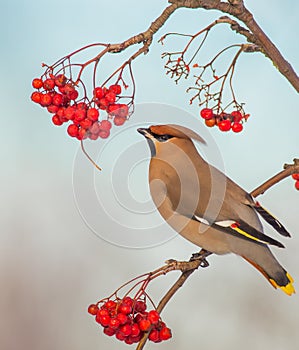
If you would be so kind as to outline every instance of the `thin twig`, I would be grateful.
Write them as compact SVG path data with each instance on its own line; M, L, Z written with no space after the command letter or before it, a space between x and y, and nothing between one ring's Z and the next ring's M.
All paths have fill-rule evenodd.
M102 170L98 165L90 156L86 151L84 145L83 146L83 142L81 139L81 148L83 152L88 159L96 168L97 169L100 171Z
M285 164L284 166L284 170L278 173L259 186L250 193L252 197L256 197L262 194L263 194L270 188L285 178L295 173L299 173L299 159L294 159L294 163L292 164Z

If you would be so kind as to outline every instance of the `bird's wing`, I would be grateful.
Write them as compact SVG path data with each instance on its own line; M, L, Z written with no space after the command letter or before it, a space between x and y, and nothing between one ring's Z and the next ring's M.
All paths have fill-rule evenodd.
M278 241L272 238L257 230L251 226L244 222L238 222L227 220L228 221L213 222L211 226L215 226L229 234L245 239L253 241L264 244L269 244L274 245L281 248L284 248L284 245Z
M286 237L290 237L291 236L290 234L277 218L273 216L270 212L263 207L261 206L259 202L255 202L253 206L254 209L260 214L262 218L274 228L277 232Z
M209 224L210 226L221 231L226 233L246 240L253 241L257 243L269 245L268 244L274 245L281 248L284 248L283 244L276 240L268 236L249 225L242 221L237 223L235 220L226 220L224 221L217 221ZM194 215L194 219L204 223L207 221Z
M290 237L291 235L277 218L267 210L263 207L261 206L259 202L255 201L250 194L245 191L240 187L234 183L233 182L232 180L228 179L228 186L234 194L234 198L238 197L241 203L246 205L248 207L254 211L254 213L258 213L264 220L274 228L277 232L286 237ZM259 220L256 217L255 222ZM253 224L254 222L250 222L250 224Z

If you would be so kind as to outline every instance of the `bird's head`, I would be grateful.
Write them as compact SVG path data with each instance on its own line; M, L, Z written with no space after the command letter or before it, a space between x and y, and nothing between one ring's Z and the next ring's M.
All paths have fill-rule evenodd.
M137 131L143 135L148 141L151 150L152 156L156 155L157 151L163 149L169 143L178 145L186 143L188 144L192 144L191 138L204 144L206 144L202 137L201 137L195 132L188 128L179 125L171 124L166 125L153 125L147 128L138 128Z

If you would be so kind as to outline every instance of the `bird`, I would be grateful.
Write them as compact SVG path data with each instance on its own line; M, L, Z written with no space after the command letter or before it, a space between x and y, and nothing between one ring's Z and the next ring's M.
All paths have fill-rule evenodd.
M207 162L199 153L193 141L206 144L205 140L196 132L182 125L170 124L162 124L136 130L147 139L151 154L149 166L149 187L152 199L160 214L169 225L183 237L207 252L222 255L232 253L240 256L256 268L268 281L275 289L279 288L288 295L295 294L294 281L290 274L283 268L271 251L269 245L284 248L284 244L265 234L260 217L273 227L278 233L286 237L290 237L289 233L279 220L275 217L258 202L245 190L215 167Z

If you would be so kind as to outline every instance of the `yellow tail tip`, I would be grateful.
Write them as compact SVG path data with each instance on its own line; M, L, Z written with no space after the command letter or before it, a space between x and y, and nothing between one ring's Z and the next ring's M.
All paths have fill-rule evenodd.
M290 296L296 293L295 289L293 285L294 280L290 274L288 273L286 274L290 282L285 286L280 286L272 279L270 279L271 284L276 288L280 288L283 292Z

